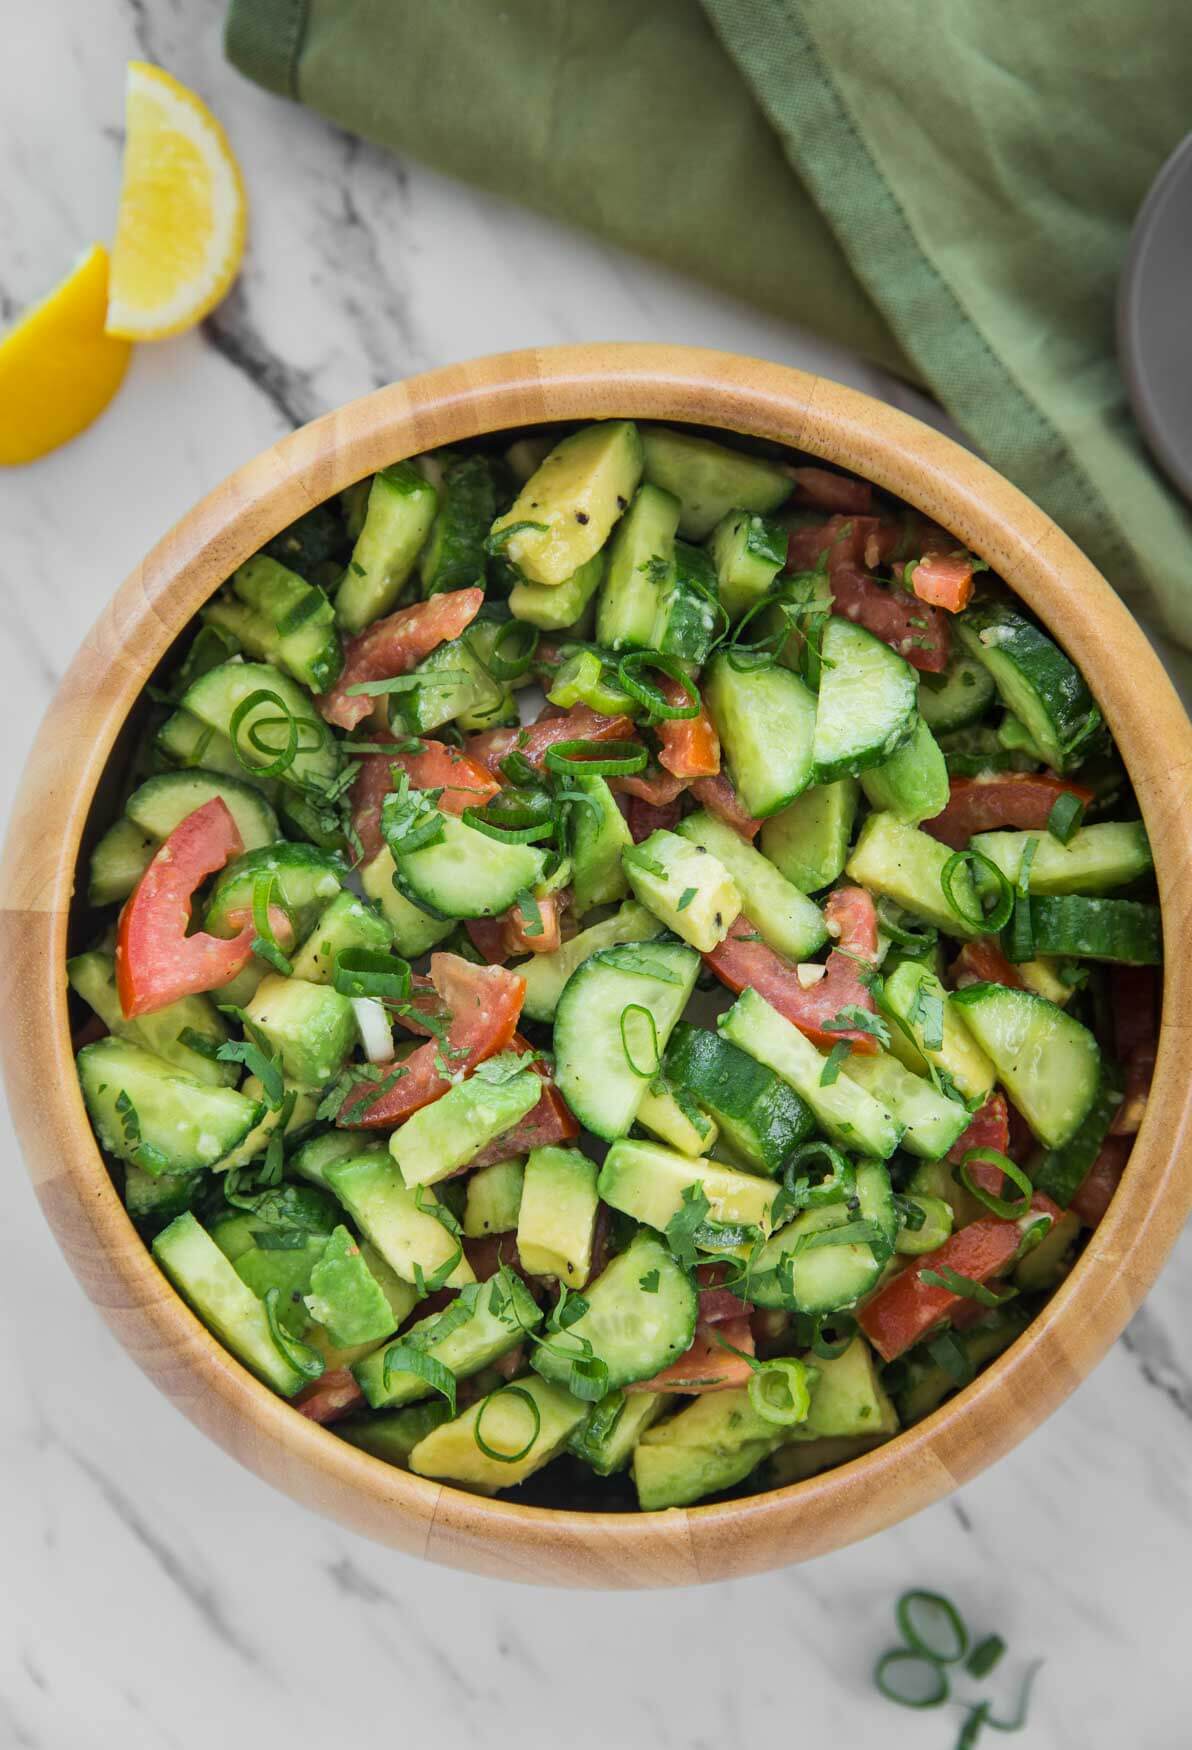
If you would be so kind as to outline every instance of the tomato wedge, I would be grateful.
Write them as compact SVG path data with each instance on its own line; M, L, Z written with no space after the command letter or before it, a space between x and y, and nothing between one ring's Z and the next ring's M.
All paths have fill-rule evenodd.
M840 513L868 513L872 505L873 489L869 483L813 466L791 468L789 472L795 483L794 502Z
M1086 803L1092 800L1094 793L1085 787L1049 773L995 775L985 778L951 777L950 798L944 810L934 818L923 822L922 830L955 850L965 849L973 834L1004 827L1028 831L1045 831L1051 810L1059 796L1070 793Z
M680 816L680 803L678 797L663 805L656 805L635 796L626 798L626 815L631 835L635 844L643 842L654 830L673 830Z
M250 919L235 937L223 940L200 931L188 936L193 897L201 882L243 851L242 837L224 800L216 796L184 818L160 846L124 908L119 921L115 960L116 981L123 1014L130 1019L160 1010L188 995L214 990L236 976L249 961L256 932ZM290 930L282 911L271 907L270 918L276 932Z
M786 569L792 572L815 570L825 557L830 576L840 567L870 568L890 563L899 552L906 550L907 531L901 522L864 514L858 515L835 514L822 523L793 528L789 533Z
M507 727L483 732L470 738L465 748L466 754L500 778L500 762L515 750L523 754L532 766L541 768L549 748L561 741L574 740L608 741L633 739L636 725L626 716L609 716L593 711L587 706L577 705L568 712L542 717L535 723L521 728Z
M1010 988L1025 988L1024 982L1016 968L1005 956L995 938L984 936L963 945L950 969L953 985L958 989L977 982L994 982Z
M829 572L835 612L861 626L892 647L915 669L928 673L940 672L946 667L952 643L945 613L896 585L885 586L854 565L839 564Z
M675 776L684 780L714 776L720 771L721 753L718 735L706 708L701 699L699 714L693 718L663 720L656 726L660 747L658 763ZM689 706L692 702L683 686L672 677L659 675L659 686L669 705L675 708Z
M513 1039L524 996L525 980L501 966L480 967L451 953L436 953L430 960L430 980L449 1017L445 1042L430 1039L403 1061L401 1077L378 1097L366 1081L347 1096L335 1121L338 1127L392 1129L416 1111L438 1099L452 1084L440 1074L438 1064L444 1062L453 1075L469 1075L480 1063L507 1047Z
M1132 1147L1133 1137L1122 1135L1110 1135L1105 1140L1082 1183L1072 1199L1069 1208L1086 1227L1096 1227L1106 1213L1127 1164Z
M301 1390L292 1401L293 1405L303 1416L322 1425L336 1421L364 1406L363 1392L350 1370L344 1366L325 1373L316 1381Z
M949 1150L946 1157L950 1163L960 1164L969 1150L986 1149L1008 1154L1010 1137L1009 1110L1005 1095L996 1089L974 1115L969 1125ZM1003 1196L1004 1174L989 1163L973 1162L970 1167L970 1174L974 1182L993 1195ZM1010 1197L1016 1197L1018 1193L1011 1190Z
M652 1391L680 1393L691 1396L747 1386L753 1371L746 1357L754 1354L754 1340L748 1317L721 1321L716 1328L723 1341L744 1353L736 1356L712 1335L712 1327L700 1320L691 1346L685 1354L650 1379L626 1385L626 1392Z
M561 945L561 923L563 908L563 896L556 892L543 897L537 901L537 918L519 903L510 908L503 917L506 956L555 952Z
M958 1307L968 1305L967 1299L947 1288L924 1283L921 1278L923 1270L938 1272L945 1269L982 1284L1004 1273L1015 1259L1023 1234L1018 1222L985 1216L954 1232L940 1249L923 1256L884 1285L856 1314L861 1329L886 1362L894 1360ZM1031 1214L1057 1221L1062 1213L1050 1198L1036 1191L1031 1203Z
M443 790L437 806L444 812L459 815L469 806L482 807L501 787L483 765L443 743L432 739L423 741L419 751L363 756L351 793L353 826L360 842L365 860L372 860L383 846L379 820L383 799L394 787L391 768L395 765L405 769L414 788ZM373 739L391 740L387 730Z
M347 642L341 674L334 689L316 701L324 720L349 731L371 714L377 701L368 695L350 695L348 688L366 682L394 678L409 673L442 643L459 636L474 619L485 597L480 587L444 592L380 619Z
M715 777L696 779L690 786L691 794L700 804L748 840L753 840L761 829L762 821L749 815L742 805L735 788L727 773L722 770Z
M973 562L970 554L963 552L926 554L911 571L910 580L915 595L923 602L952 613L960 612L969 604L973 591Z
M879 1050L878 1038L863 1028L825 1026L848 1007L876 1014L873 994L863 982L856 957L872 960L876 951L876 914L871 897L860 888L838 890L830 896L827 911L829 921L841 924L840 943L847 952L831 952L823 978L806 988L799 983L794 964L762 942L755 926L743 913L736 919L724 941L702 959L734 993L752 987L820 1049L827 1051L843 1039L857 1052L872 1056ZM873 948L867 947L872 932Z

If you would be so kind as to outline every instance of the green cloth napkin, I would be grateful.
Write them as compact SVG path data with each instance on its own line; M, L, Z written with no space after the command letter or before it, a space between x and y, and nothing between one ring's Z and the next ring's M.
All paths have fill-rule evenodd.
M1181 675L1192 678L1192 518L1143 453L1114 356L1114 292L1133 217L1159 166L1184 133L1192 14L1184 0L1083 0L1078 12L1029 0L922 0L896 8L882 0L446 0L231 0L227 52L239 69L272 90L301 100L346 129L651 256L809 327L928 387L982 453L1062 524L1150 626L1180 648Z

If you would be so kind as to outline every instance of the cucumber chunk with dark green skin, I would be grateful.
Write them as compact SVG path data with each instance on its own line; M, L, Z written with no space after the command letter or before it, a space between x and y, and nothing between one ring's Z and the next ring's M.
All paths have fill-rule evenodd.
M161 842L192 812L217 797L224 801L235 822L246 852L274 843L281 836L276 814L260 790L253 785L215 771L193 768L180 772L162 772L148 779L133 792L125 806L125 813L141 831Z
M994 682L987 668L962 650L953 654L942 674L920 674L918 680L918 707L920 716L933 732L950 732L966 727L984 715L995 695Z
M111 1033L145 1048L194 1079L213 1086L234 1087L241 1073L235 1063L219 1061L214 1055L230 1034L210 997L199 994L189 995L166 1007L131 1020L125 1018L116 985L113 955L99 949L72 957L67 963L67 976L72 988L88 1003Z
M668 1080L716 1120L723 1138L734 1155L753 1169L776 1178L792 1151L811 1135L816 1123L808 1105L777 1074L717 1034L680 1021L667 1048L664 1067Z
M463 636L440 645L414 670L410 678L414 684L390 697L390 722L396 733L426 735L454 719L464 731L476 731L517 721L516 702L509 686L495 679L486 664L503 623L485 619L474 624Z
M1049 637L1014 607L1001 602L977 603L955 617L954 627L966 651L987 669L1007 709L1022 722L1049 765L1059 773L1079 765L1082 751L1101 723L1101 715L1080 671Z
M888 645L849 620L833 615L824 628L819 659L823 666L817 703L813 757L815 782L822 785L886 762L915 729L918 691L914 669Z
M434 523L439 503L435 488L407 461L380 471L367 486L364 519L335 601L336 620L351 635L394 609Z
M1090 1030L1055 1005L1034 993L990 983L978 983L952 993L949 1005L960 1010L966 1025L995 1067L997 1076L1037 1137L1052 1148L1059 1148L1074 1136L1095 1101L1100 1078L1100 1051Z
M343 655L334 610L323 591L268 554L258 554L239 567L231 579L232 594L263 622L268 632L264 648L256 648L243 636L240 642L253 654L275 660L297 680L317 693L327 692L341 673Z
M765 669L734 669L730 654L722 652L713 658L705 675L704 696L744 808L756 819L773 815L794 800L812 781L816 707L815 697L794 674L776 665Z
M412 1340L459 1379L472 1377L524 1340L525 1333L537 1329L543 1314L519 1276L512 1273L507 1277L509 1301L498 1301L499 1310L493 1310L491 1291L485 1283L465 1291L470 1310L464 1322L444 1321L441 1313L427 1315L402 1333L402 1341ZM372 1408L389 1408L409 1404L431 1394L433 1389L423 1376L392 1365L387 1385L385 1381L385 1349L381 1348L354 1365L352 1370Z
M673 575L662 601L654 630L653 647L695 668L702 667L708 656L718 626L716 574L703 550L681 541L675 541Z
M1095 1098L1080 1126L1064 1145L1048 1150L1032 1167L1031 1177L1037 1189L1048 1195L1062 1208L1067 1209L1096 1159L1121 1102L1123 1078L1119 1066L1103 1061Z
M236 1270L190 1212L178 1216L153 1242L153 1255L172 1284L215 1335L249 1370L283 1396L292 1397L310 1379L285 1356L273 1338L266 1310L261 1300L243 1283Z
M99 907L124 900L131 893L150 863L160 841L154 835L146 834L125 816L113 824L98 841L92 853L89 869L88 900L92 906Z
M1162 918L1158 905L1118 899L1069 896L1034 898L1030 901L1034 954L1072 957L1139 966L1160 965L1163 958Z
M566 1330L551 1334L550 1345L536 1345L530 1364L545 1380L566 1387L573 1361L584 1354L581 1338L588 1340L593 1354L607 1366L609 1391L652 1377L687 1351L694 1336L699 1297L694 1283L658 1237L641 1233L607 1267L585 1293L589 1309ZM642 1287L644 1277L653 1287Z
M944 756L926 722L919 716L909 738L886 760L863 771L859 781L873 809L887 810L903 823L915 826L938 815L947 806L950 795L949 776Z
M580 932L552 953L535 955L518 969L526 984L523 1012L529 1019L547 1023L554 1020L558 1002L569 978L579 965L599 950L630 942L651 940L663 934L664 926L651 912L634 900L625 902L614 915Z
M791 494L794 483L782 467L771 461L743 453L706 438L667 426L645 425L640 428L646 480L675 495L682 507L679 531L687 540L702 541L725 515L737 508L765 515L777 509Z
M759 515L738 509L729 513L712 532L707 545L716 568L720 600L731 621L735 620L764 597L786 560L787 536L781 524Z
M567 1449L600 1476L613 1475L628 1468L639 1440L675 1400L666 1394L643 1391L629 1393L619 1390L610 1393L593 1407L587 1420L570 1438Z
M849 1309L875 1286L893 1249L896 1225L888 1172L881 1162L863 1162L857 1170L856 1191L859 1207L853 1212L842 1203L806 1210L768 1240L750 1266L748 1297L757 1305L773 1307L793 1306L809 1315ZM882 1231L883 1242L861 1240L852 1243L808 1245L812 1237L825 1230L848 1225L855 1220L863 1221Z
M676 831L717 859L728 871L741 896L741 910L754 922L765 943L794 961L807 960L828 941L827 927L819 907L781 874L768 857L717 817L701 809L681 820Z
M675 535L679 518L679 502L670 494L648 484L640 488L610 541L608 564L597 605L596 633L599 644L608 650L655 647L656 633L668 591L673 587Z
M495 512L496 492L490 461L484 456L464 456L447 466L435 520L418 562L423 594L428 597L444 591L484 584L486 555L485 544Z
M213 1166L247 1135L262 1114L260 1105L231 1088L215 1086L185 1074L141 1046L111 1035L81 1049L76 1062L87 1110L105 1151L158 1177L167 1174L194 1173Z
M274 763L287 744L288 719L297 723L300 750L283 772L273 774L284 787L322 791L337 777L341 763L340 742L320 719L312 696L293 679L267 664L230 662L205 673L188 688L181 701L182 708L231 741L235 713L256 694L266 695L246 710L238 722L235 742L247 763L243 776L253 781L257 768ZM275 754L253 747L253 731Z
M348 870L338 855L299 843L280 842L243 854L227 866L218 877L207 906L203 927L208 933L225 937L235 936L251 916L254 889L260 877L268 875L274 878L273 902L284 908L294 922L296 942L303 941L327 903L335 897Z

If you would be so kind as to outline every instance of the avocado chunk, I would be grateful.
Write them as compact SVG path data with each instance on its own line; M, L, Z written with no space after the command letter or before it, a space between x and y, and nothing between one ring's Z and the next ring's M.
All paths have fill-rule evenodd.
M678 1414L645 1430L633 1453L633 1475L641 1509L648 1511L686 1505L740 1482L783 1441L786 1432L756 1414L745 1389L729 1389L698 1397Z
M317 1087L333 1079L342 1068L359 1035L350 1001L328 985L313 983L305 979L270 974L262 980L245 1011L249 1020L259 1029L281 1060L286 1079L305 1087Z
M657 829L642 843L624 851L622 863L636 897L668 927L701 952L709 952L723 940L742 908L741 893L725 865L702 844L692 843L667 829Z
M374 907L348 890L343 890L335 897L318 918L307 940L292 958L293 975L313 983L330 984L334 981L336 957L346 949L359 948L385 952L392 946L393 928Z
M540 1101L543 1083L531 1070L514 1068L511 1074L504 1074L495 1059L468 1079L455 1085L439 1098L412 1115L392 1135L389 1149L407 1186L426 1186L447 1178L528 1113Z
M642 473L642 445L632 421L607 421L584 427L555 446L523 487L511 508L493 523L493 536L510 529L503 548L505 556L531 583L559 586L602 549L613 527L631 501Z
M563 582L554 586L533 583L520 578L509 594L509 608L514 617L546 631L558 631L571 627L579 620L603 581L606 565L606 555L601 551L583 564Z
M949 847L916 828L902 823L889 811L869 815L846 866L849 877L876 895L883 895L954 938L969 939L981 933L980 908L968 865L954 866L951 886L955 905L949 903L942 886L944 870L953 854Z
M448 1211L440 1209L434 1190L425 1187L407 1188L395 1163L384 1155L363 1154L326 1166L324 1179L363 1232L399 1277L418 1286L420 1276L427 1281L443 1276L434 1286L463 1287L476 1278L447 1222Z
M648 484L641 487L615 533L610 546L608 566L598 602L596 628L598 642L604 649L657 648L656 633L674 577L675 536L680 514L679 502L670 494Z
M994 1066L981 1048L939 980L927 966L904 960L884 981L881 1004L896 1023L890 1030L891 1051L913 1072L927 1076L933 1068L949 1075L966 1101L983 1101L995 1084Z
M605 1158L598 1181L599 1195L606 1203L661 1233L684 1206L684 1192L699 1184L709 1204L710 1221L761 1227L768 1232L770 1210L777 1187L770 1181L703 1158L691 1158L654 1143L633 1139L614 1141Z
M613 794L604 778L576 776L569 783L587 798L574 812L572 832L572 891L574 912L580 917L596 906L614 903L628 896L629 884L622 862L622 853L633 845L632 835Z
M836 880L846 864L858 797L858 781L848 776L833 783L811 787L789 805L763 822L760 838L762 852L797 889L806 894L815 894Z
M715 857L727 869L740 894L744 911L769 947L795 961L808 960L828 939L824 917L818 906L779 872L773 863L731 827L702 809L680 821L677 833Z
M523 1264L530 1274L557 1278L569 1288L581 1288L588 1281L598 1202L596 1164L579 1150L546 1146L532 1150L526 1162L517 1225L517 1249Z
M702 541L731 510L738 509L765 515L780 507L793 491L792 477L777 463L736 451L712 440L666 426L645 425L641 429L646 479L674 494L682 504L680 531L687 540Z
M911 736L881 764L869 767L860 774L860 782L869 803L876 810L889 811L899 822L914 827L936 816L947 806L950 794L950 780L944 756L930 729L921 717L917 717Z
M341 1346L382 1340L396 1329L391 1307L381 1287L369 1269L359 1245L345 1226L338 1225L327 1240L322 1255L311 1272L310 1291L305 1297L305 1304L312 1318L325 1327L333 1342Z
M653 1136L683 1155L694 1158L712 1150L718 1140L719 1130L715 1121L690 1100L682 1104L668 1087L657 1080L647 1090L638 1108L636 1122Z
M628 1392L619 1390L609 1393L594 1406L587 1420L571 1437L568 1443L569 1450L602 1477L627 1469L640 1436L676 1401L673 1395L643 1390Z
M512 1232L517 1226L523 1187L525 1162L521 1157L493 1163L468 1175L463 1229L465 1236L472 1238L481 1237L487 1234Z
M877 1375L873 1352L864 1338L857 1336L841 1355L832 1360L817 1360L818 1376L811 1389L811 1407L804 1427L814 1437L896 1433L899 1425L897 1414Z
M409 1456L414 1447L432 1431L450 1418L450 1407L443 1398L436 1398L394 1411L374 1414L337 1423L333 1432L350 1444L398 1468L407 1468Z
M508 1296L494 1311L492 1291L488 1283L474 1283L464 1288L448 1308L419 1320L401 1335L397 1342L414 1347L449 1369L457 1379L471 1377L516 1346L540 1323L543 1315L519 1276L510 1272ZM430 1395L433 1388L422 1375L402 1368L396 1355L385 1383L385 1355L391 1344L368 1355L354 1365L353 1372L372 1408L393 1407Z
M531 1376L489 1394L452 1421L445 1422L424 1438L409 1454L409 1468L417 1474L457 1482L478 1493L492 1494L518 1485L556 1456L588 1414L588 1406L561 1387ZM499 1457L490 1457L480 1444L480 1440Z

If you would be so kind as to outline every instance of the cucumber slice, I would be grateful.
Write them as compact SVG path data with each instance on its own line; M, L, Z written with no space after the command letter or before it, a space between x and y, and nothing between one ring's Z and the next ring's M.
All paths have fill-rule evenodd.
M342 569L342 561L337 565L349 537L344 518L337 503L329 502L312 507L265 544L264 551L307 579L328 568Z
M762 852L795 887L807 895L818 892L836 880L845 868L858 799L858 783L847 777L832 784L811 787L787 807L763 822L760 838Z
M740 892L726 867L703 845L664 829L657 829L640 844L623 853L623 864L636 897L668 927L701 952L710 952L722 941L743 907Z
M435 519L438 502L436 491L410 463L404 462L380 471L370 482L359 483L359 497L367 493L364 518L335 601L336 618L345 631L352 635L394 609Z
M402 1332L400 1342L412 1341L460 1379L470 1378L521 1342L525 1331L533 1331L544 1316L520 1277L510 1273L509 1299L497 1313L492 1310L490 1293L482 1286L468 1296L475 1301L465 1321L457 1324L448 1323L442 1336L435 1337L436 1328L444 1327L442 1313L433 1313L419 1320ZM421 1375L391 1368L388 1388L383 1380L386 1345L354 1364L352 1371L372 1409L401 1406L428 1396L433 1389Z
M684 1206L684 1193L699 1184L709 1204L709 1219L717 1223L751 1225L769 1231L770 1213L776 1192L774 1182L700 1157L692 1158L658 1144L634 1139L615 1141L605 1157L597 1185L600 1197L612 1207L662 1233Z
M217 878L203 919L206 932L223 937L235 936L251 912L254 888L259 877L266 874L275 877L274 902L280 904L294 921L296 941L304 940L327 903L338 893L348 870L337 855L298 843L280 842L244 853L227 866Z
M457 718L462 728L476 730L518 721L512 691L488 672L484 659L501 626L491 621L486 639L481 637L481 622L459 638L440 645L412 673L417 684L390 697L390 720L395 732L422 736Z
M1103 1061L1095 1098L1079 1127L1062 1147L1049 1149L1033 1166L1031 1176L1036 1188L1048 1195L1063 1209L1067 1209L1097 1157L1122 1100L1122 1073L1117 1065Z
M753 920L765 943L795 961L807 960L823 946L829 937L820 908L780 873L771 861L720 819L705 811L697 811L680 822L676 832L707 852L726 868L740 894L742 910Z
M573 809L571 826L572 898L574 913L580 917L595 906L614 903L629 895L629 884L622 862L622 852L633 845L632 834L604 777L586 778L579 776L571 780L572 787L581 791L589 800Z
M124 1202L130 1217L138 1224L164 1224L191 1208L204 1184L201 1176L192 1174L167 1174L156 1177L133 1165L126 1165L124 1171Z
M595 1134L609 1140L628 1134L642 1097L658 1067L671 1032L691 995L700 964L698 955L686 945L663 943L633 943L605 949L585 959L570 977L557 1003L554 1037L556 1084L576 1117ZM633 1004L653 1016L658 1060L638 1059L631 1065L622 1035L623 1013ZM637 1050L649 1052L636 1029L629 1037Z
M924 720L918 717L911 735L886 761L863 771L860 782L867 799L874 809L889 811L898 821L914 826L937 815L947 806L950 796L949 774L943 753Z
M816 784L828 783L885 762L913 731L916 720L917 687L914 669L888 645L849 620L833 615L824 627L820 657L823 666L816 714L813 757Z
M581 617L604 580L607 560L604 551L596 554L561 584L554 586L534 584L520 578L514 585L507 600L513 616L547 631L558 631L573 626Z
M268 631L262 647L258 647L238 633L245 649L255 656L278 661L295 679L317 693L327 692L338 677L344 660L333 608L322 591L269 555L258 554L236 570L231 580L231 589L242 604L263 622Z
M812 778L812 752L816 721L816 699L796 676L782 667L739 671L733 668L729 654L721 652L710 663L704 684L704 700L715 725L744 807L756 819L776 814L806 789Z
M442 919L468 919L496 915L509 909L519 897L542 879L546 855L534 845L498 843L455 816L443 815L443 839L422 849L395 856L396 878L401 892L416 906Z
M646 480L675 495L682 507L679 531L687 540L702 541L729 512L735 509L766 515L781 506L794 488L790 477L779 464L734 450L711 440L665 426L648 425L641 427Z
M654 647L679 659L693 668L700 668L707 659L717 624L716 602L717 598L716 576L706 555L701 549L676 540L672 578L661 605L653 636Z
M156 734L155 747L172 765L184 768L199 768L229 776L241 782L247 781L244 768L236 758L229 740L186 711L178 710L171 714ZM279 786L273 779L253 779L253 787L272 802L276 802Z
M892 899L903 909L932 924L948 935L965 941L981 934L981 927L971 921L981 910L967 863L955 867L951 893L967 919L949 903L942 886L943 872L953 854L950 848L913 827L903 824L887 811L868 817L845 867L849 877L873 893Z
M231 1088L214 1086L184 1074L141 1046L111 1035L81 1049L76 1060L84 1099L96 1133L105 1151L158 1177L167 1174L193 1173L214 1165L246 1136L261 1115L260 1105Z
M243 1283L232 1265L192 1213L182 1213L152 1241L153 1256L173 1286L220 1342L262 1381L287 1398L292 1396L309 1382L274 1342L263 1302Z
M416 1283L419 1270L428 1278L454 1258L455 1262L443 1286L462 1288L476 1279L453 1233L432 1213L439 1201L431 1188L407 1189L395 1163L386 1155L365 1152L325 1166L323 1178L388 1265L404 1281Z
M1143 966L1161 964L1163 956L1162 923L1159 906L1124 900L1069 896L1052 898L1031 898L1032 935L1036 954L1057 955Z
M673 1034L663 1063L668 1080L715 1119L725 1144L740 1161L754 1171L777 1178L792 1150L809 1137L816 1125L809 1106L778 1075L717 1034L680 1021Z
M1000 869L1012 886L1016 885L1026 844L1035 839L1035 849L1029 871L1029 890L1032 895L1096 894L1127 883L1153 871L1153 858L1142 821L1099 823L1080 828L1066 845L1049 833L997 831L976 834L971 841L972 848L982 853Z
M145 833L127 818L121 818L99 839L92 853L89 869L88 904L98 907L122 901L132 892L147 868L160 842L156 837Z
M953 1007L954 995L948 994L929 966L905 959L884 979L880 1005L892 1021L890 1042L893 1053L915 1074L927 1074L932 1068L949 1076L967 1101L981 1102L991 1090L995 1079L994 1067L969 1031L962 1013Z
M992 1062L1000 1080L1038 1138L1053 1149L1064 1145L1076 1133L1096 1098L1100 1074L1100 1051L1090 1031L1055 1005L1033 993L982 982L953 993L949 1003L962 1012L965 1023Z
M96 949L68 959L66 970L71 987L91 1006L110 1032L148 1050L194 1079L212 1086L235 1086L241 1072L236 1064L215 1060L214 1053L229 1037L227 1029L213 1002L204 995L191 995L157 1011L132 1020L125 1019L116 986L113 955ZM204 1047L200 1050L185 1041L191 1035Z
M229 740L235 711L253 694L262 691L273 696L254 705L239 722L238 742L245 759L267 765L273 756L254 748L251 738L254 728L267 745L280 751L285 747L287 730L277 699L298 723L301 749L287 769L276 777L287 788L323 790L337 777L341 761L338 741L320 719L312 697L292 679L271 666L253 663L230 662L208 671L189 686L181 702L182 708ZM307 747L317 737L319 745Z
M450 1176L474 1158L488 1144L518 1122L539 1102L543 1087L538 1075L524 1069L501 1081L489 1080L482 1071L448 1089L442 1096L409 1117L392 1136L389 1150L407 1186L430 1185Z
M652 940L663 933L663 926L653 914L635 901L628 901L611 917L579 933L552 953L536 955L519 967L526 984L523 1013L529 1019L545 1022L554 1021L559 998L571 975L581 963L600 950L621 944Z
M673 583L675 535L679 518L679 502L670 494L648 484L639 489L629 509L617 527L610 544L608 566L597 604L596 641L605 649L655 648L655 629L662 613L666 594Z
M503 549L504 555L531 582L551 586L560 585L601 549L635 493L642 473L642 444L632 421L609 421L586 426L557 444L522 488L512 507L493 523L493 536L509 530Z
M388 849L383 847L376 856L361 872L361 884L365 894L377 903L392 932L395 952L407 959L415 959L449 935L454 921L433 917L406 898L396 885L396 866Z
M490 1495L519 1485L562 1451L571 1435L586 1419L590 1407L564 1390L531 1375L490 1393L453 1420L441 1424L419 1442L409 1454L409 1467L415 1474L461 1483L470 1491ZM497 1458L487 1455L479 1444L480 1437ZM525 1400L533 1399L533 1411Z
M471 455L456 460L446 468L435 521L418 563L424 597L445 591L485 584L486 542L496 508L496 492L491 463L485 456Z
M966 1106L943 1096L926 1080L905 1067L896 1056L881 1051L873 1055L853 1054L849 1060L848 1071L850 1078L880 1101L905 1128L901 1145L907 1152L931 1160L943 1157L968 1126L971 1116Z
M399 1469L408 1469L409 1456L413 1449L435 1429L450 1419L450 1407L441 1397L417 1402L398 1411L377 1413L336 1423L333 1431L340 1439Z
M588 1310L565 1331L553 1334L549 1345L536 1346L530 1362L535 1371L552 1384L567 1385L573 1358L582 1355L581 1338L591 1343L591 1352L606 1363L610 1391L652 1377L689 1349L694 1335L699 1300L694 1282L654 1235L640 1234L605 1269L587 1293ZM643 1276L654 1283L652 1292L642 1286Z
M126 814L143 833L161 842L188 815L217 796L223 800L231 813L247 852L273 843L281 837L276 814L261 792L252 785L213 771L194 768L186 771L161 773L148 779L127 799Z
M899 1143L903 1128L886 1106L841 1071L834 1080L823 1081L827 1059L790 1023L753 989L747 989L718 1021L723 1036L783 1078L809 1106L823 1129L841 1148L887 1158Z
M853 1306L876 1285L893 1247L894 1228L892 1195L887 1170L880 1162L863 1162L857 1170L856 1193L859 1207L854 1211L842 1203L805 1211L766 1242L750 1269L748 1295L759 1306L789 1307L793 1302L797 1310L809 1314L831 1313ZM856 1220L872 1221L887 1236L879 1243L807 1244L813 1235L847 1225Z
M952 655L945 670L939 675L920 674L918 681L918 708L920 716L932 731L947 732L963 728L977 721L987 711L995 695L994 680L985 666L962 651Z
M954 619L955 630L967 652L987 669L1006 708L1023 723L1031 740L1054 770L1063 772L1080 763L1081 750L1101 723L1101 716L1081 673L1057 645L1019 611L1005 603L992 602L971 606Z
M631 1393L621 1391L611 1392L594 1407L585 1424L572 1435L568 1443L568 1450L600 1476L610 1476L627 1468L640 1438L659 1418L673 1399L666 1394L643 1391Z
M783 525L768 518L737 508L720 521L709 538L708 548L715 567L720 600L730 620L736 620L766 594L786 560L787 535Z

